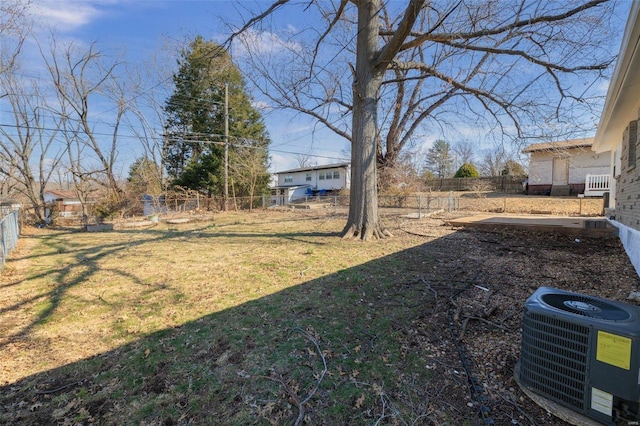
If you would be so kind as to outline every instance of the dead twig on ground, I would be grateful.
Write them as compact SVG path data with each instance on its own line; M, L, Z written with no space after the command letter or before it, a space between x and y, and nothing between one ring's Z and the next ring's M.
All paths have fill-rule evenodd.
M318 376L314 386L307 396L301 399L297 393L282 379L274 376L257 376L275 382L281 385L284 390L289 397L291 402L298 408L298 415L294 424L297 426L304 420L304 406L314 395L317 391L328 370L327 365L326 358L320 347L316 338L306 331L300 328L296 327L290 330L291 333L296 332L301 334L314 345L317 352L323 364L323 370Z
M424 276L420 276L420 281L424 284L426 285L427 289L433 293L434 295L434 301L435 305L434 310L438 310L438 292L434 289L431 286Z
M323 369L317 379L314 387L304 399L300 400L297 404L298 412L298 416L294 424L297 426L301 423L304 417L304 406L314 395L318 389L320 384L328 371L326 359L324 354L321 349L317 340L310 334L306 331L297 327L292 329L292 332L297 332L301 334L314 345L318 353L323 364Z

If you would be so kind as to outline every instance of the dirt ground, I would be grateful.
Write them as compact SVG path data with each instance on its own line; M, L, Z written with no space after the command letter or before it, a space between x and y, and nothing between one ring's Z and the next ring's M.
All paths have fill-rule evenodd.
M434 381L429 383L430 390L456 408L449 409L449 414L477 408L478 403L464 385L464 374L461 370L460 353L452 333L433 332L436 330L449 330L452 317L462 346L471 359L471 373L482 386L480 398L487 397L487 419L498 425L561 425L568 424L544 411L521 392L513 377L514 369L520 355L522 307L526 299L539 287L546 286L631 303L627 298L631 292L638 290L640 282L617 238L593 238L496 228L492 230L467 229L446 235L425 247L425 255L437 257L437 266L423 272L424 283L436 297L434 309L411 325L413 331L406 336L410 346L431 345L443 348L427 368L432 368ZM439 228L432 223L420 229L416 227L405 231L435 235ZM451 286L452 282L463 283L463 290ZM442 222L446 229L446 218Z

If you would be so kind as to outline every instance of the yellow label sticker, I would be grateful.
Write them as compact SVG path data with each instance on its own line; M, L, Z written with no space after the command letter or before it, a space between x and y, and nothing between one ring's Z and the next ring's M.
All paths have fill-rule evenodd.
M597 347L596 360L628 370L630 369L631 347L632 339L598 330L597 341Z

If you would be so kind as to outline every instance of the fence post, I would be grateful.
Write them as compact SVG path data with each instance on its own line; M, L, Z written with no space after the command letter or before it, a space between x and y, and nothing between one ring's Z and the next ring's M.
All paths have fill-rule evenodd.
M418 219L422 218L421 217L421 195L418 195Z
M2 247L2 266L4 266L6 260L7 254L6 233L6 216L0 223L0 231L1 235L0 235Z

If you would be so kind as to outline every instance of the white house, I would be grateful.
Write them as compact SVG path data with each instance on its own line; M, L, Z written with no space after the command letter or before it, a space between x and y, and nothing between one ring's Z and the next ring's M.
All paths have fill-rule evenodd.
M284 205L288 204L292 201L310 196L331 194L349 188L350 180L350 163L339 163L317 166L299 168L277 172L277 183L272 189L272 204L279 205Z
M593 138L583 138L564 141L532 144L522 151L530 155L529 173L527 193L531 195L550 195L555 196L579 194L602 196L604 191L608 189L609 180L611 173L609 157L608 153L594 153L591 149L593 142Z
M609 153L610 162L613 172L613 177L609 202L611 223L618 227L620 238L636 270L640 273L640 170L638 142L638 125L640 121L640 1L633 1L613 76L609 86L607 95L593 145L593 150L597 153Z

